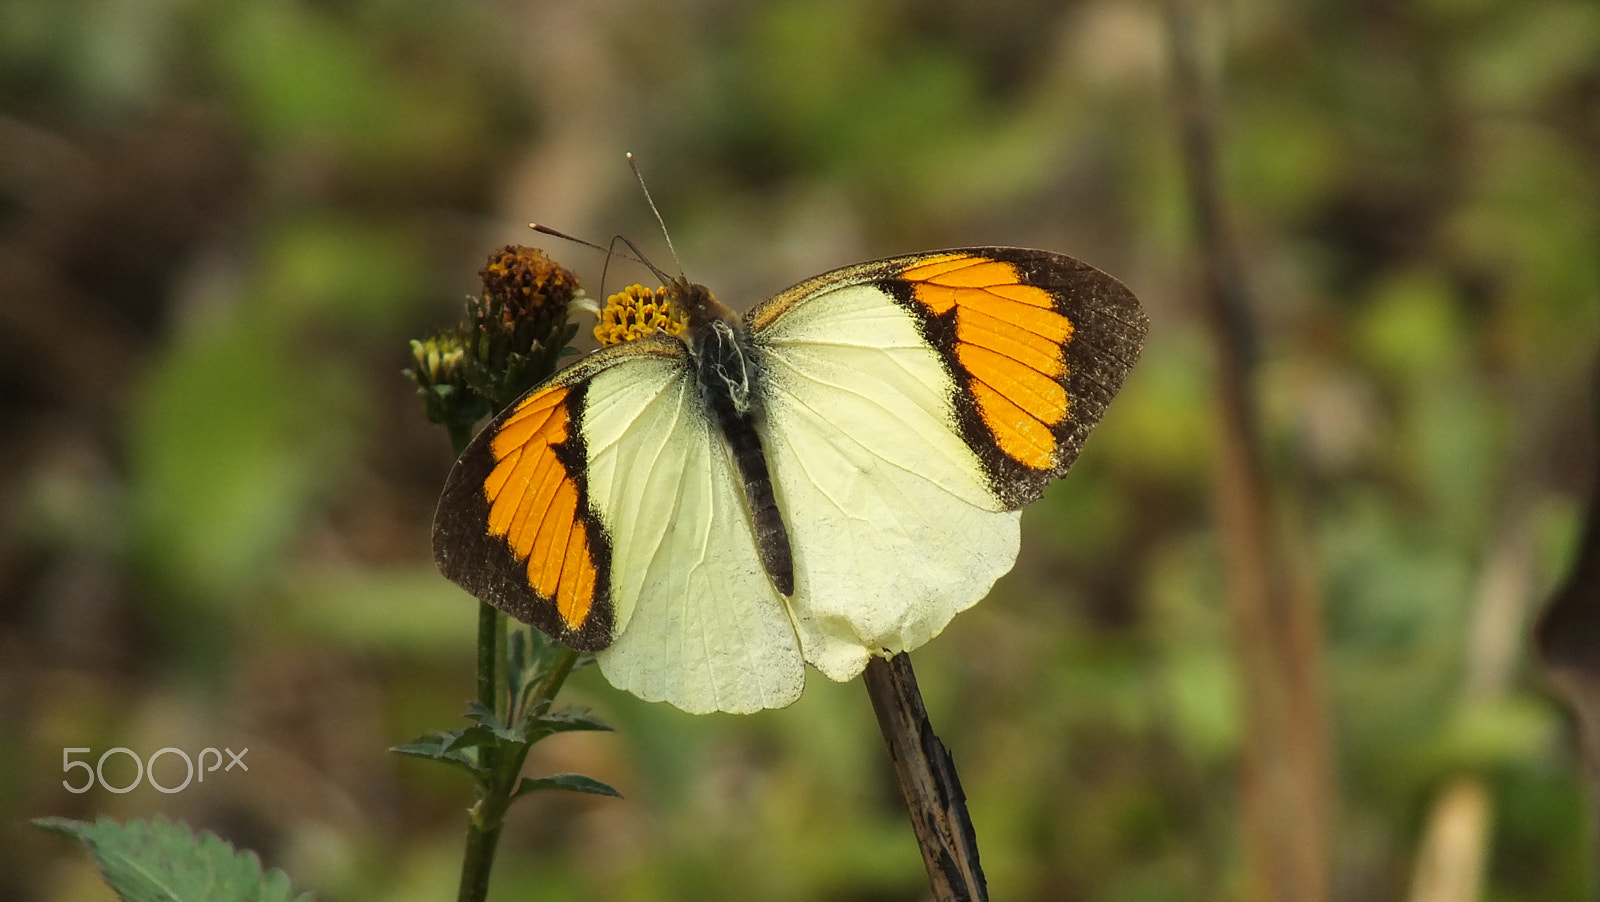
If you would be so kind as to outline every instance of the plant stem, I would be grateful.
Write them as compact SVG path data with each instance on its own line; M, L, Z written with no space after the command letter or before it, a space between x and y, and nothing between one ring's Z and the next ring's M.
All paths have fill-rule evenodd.
M494 648L498 650L494 664L499 678L510 679L508 670L510 650L509 641L509 617L505 612L497 610L494 627ZM507 683L504 692L499 693L499 699L505 703L501 706L506 709L494 708L503 722L510 723L512 719L510 710L512 697L515 688Z
M482 902L486 899L490 876L503 821L498 815L489 820L482 818L486 804L498 792L505 793L495 782L479 785L479 801L474 805L468 826L457 902ZM491 711L498 710L499 663L505 642L504 615L490 604L480 601L478 615L476 675L477 701ZM452 425L449 431L457 455L462 454L472 437L472 428ZM478 748L481 763L490 774L496 773L496 747L489 745Z
M522 769L532 744L523 742L504 750L512 752L505 760L499 760L500 747L480 746L481 762L490 775L479 787L479 799L471 810L457 902L483 902L486 897L492 868L505 814L516 794ZM503 614L485 603L480 610L479 631L479 677L480 702L493 710L496 702L495 690L498 656L495 649L504 647L507 626ZM520 719L543 702L553 700L576 664L579 652L563 646L545 678L515 711L505 712L508 722ZM481 696L485 682L486 665L490 695L487 701Z
M492 605L480 601L478 613L477 664L476 672L477 700L487 709L497 711L500 653L503 631L500 626L501 613Z
M579 653L570 647L562 646L558 657L552 666L546 678L532 698L533 704L542 699L553 699L559 691L576 664Z
M479 829L475 820L469 827L457 902L482 902L486 899L491 871L503 821L488 829Z
M1580 773L1587 778L1590 824L1600 823L1600 464L1594 460L1600 445L1593 436L1600 436L1600 368L1596 368L1589 450L1591 465L1589 497L1581 539L1561 585L1539 619L1535 632L1536 645L1545 677L1571 709L1581 762ZM1591 850L1596 861L1600 861L1600 830L1591 829Z
M466 839L458 902L484 902L502 824L504 807L498 796L505 796L508 804L508 792L496 777L480 785L478 801L472 809ZM477 674L478 702L490 710L497 710L498 638L503 633L498 622L502 616L494 606L480 602L478 623ZM489 773L498 775L497 747L491 745L479 746L480 762Z
M1238 667L1243 724L1238 772L1245 875L1242 898L1254 902L1326 902L1333 896L1330 857L1335 791L1328 705L1324 683L1321 599L1304 563L1298 524L1285 516L1276 498L1263 448L1260 407L1254 388L1255 336L1242 258L1228 224L1218 151L1216 100L1205 70L1200 37L1209 0L1168 0L1169 57L1183 160L1203 281L1193 294L1201 301L1216 355L1214 420L1220 433L1216 456L1215 513L1226 590L1226 606Z
M873 657L865 669L864 680L893 764L929 877L933 898L939 902L983 902L988 899L986 882L979 861L976 837L953 760L934 732L925 710L908 653L885 659Z

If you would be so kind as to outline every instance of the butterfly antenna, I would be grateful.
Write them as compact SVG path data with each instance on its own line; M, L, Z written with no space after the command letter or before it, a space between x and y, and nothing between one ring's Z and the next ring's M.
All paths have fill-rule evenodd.
M553 228L536 223L529 223L529 228L537 232L565 240L600 251L610 256L619 256L654 270L654 266L647 261L642 259L637 249L623 238L623 242L637 255L631 257L626 254L618 254L614 248L615 240L612 247L601 246L592 242L569 235Z
M683 272L681 260L678 256L663 218L655 204L633 154L629 151L626 155L627 160L639 183L649 206L657 220L667 245L681 276Z
M603 252L606 256L607 264L615 256L648 268L657 278L669 283L672 279L645 257L643 253L626 237L619 235L613 238L610 246L602 246L592 242L569 235L553 228L536 223L529 223L532 230L568 241ZM633 253L619 253L614 249L619 241Z

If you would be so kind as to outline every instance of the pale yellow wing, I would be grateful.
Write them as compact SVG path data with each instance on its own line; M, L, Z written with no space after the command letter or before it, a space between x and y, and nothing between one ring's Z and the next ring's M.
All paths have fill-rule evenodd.
M587 456L587 489L611 543L610 588L616 626L616 640L596 654L601 670L612 684L648 700L664 700L686 711L743 713L791 704L804 688L804 668L796 634L784 604L761 564L738 473L680 358L638 355L626 365L606 369L587 381L582 417L582 434Z
M834 271L792 288L748 313L762 377L762 436L794 550L796 586L790 605L806 660L836 681L858 675L870 656L910 651L938 634L956 613L976 603L1015 562L1019 541L1019 509L1066 471L1140 352L1147 321L1131 293L1115 279L1074 259L1033 249L977 248L893 258Z

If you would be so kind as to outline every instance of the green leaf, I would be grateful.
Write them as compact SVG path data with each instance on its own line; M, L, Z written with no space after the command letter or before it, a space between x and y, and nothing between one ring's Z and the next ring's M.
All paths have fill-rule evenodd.
M448 752L475 748L497 744L495 740L498 734L486 726L479 725L461 730L451 731L445 735L447 740L444 745L444 751Z
M528 670L531 655L527 631L522 629L511 629L507 638L506 661L506 685L519 692L524 686L524 675Z
M492 743L495 739L491 732L481 726L463 730L430 733L412 742L392 747L390 751L407 756L439 761L460 767L480 778L486 773L480 765L474 750L480 746Z
M123 826L104 816L92 824L61 818L35 818L34 826L81 840L100 867L104 879L124 902L310 902L310 894L296 895L286 875L276 869L263 873L258 856L249 850L240 851L210 832L193 833L187 825L169 822L159 817L150 822L132 821Z
M503 723L495 712L478 702L472 702L464 716L480 725L471 729L484 729L505 742L521 743L526 741L526 724L520 721L509 726Z
M533 687L544 682L564 646L542 633L530 628L520 628L512 631L509 637L507 668L508 686L513 688L513 710L517 709L523 696Z
M621 793L609 785L595 779L581 774L565 773L538 779L524 778L513 795L513 799L539 791L550 790L561 790L621 798Z
M585 708L565 708L554 712L537 716L536 722L546 734L577 731L612 731L612 727Z

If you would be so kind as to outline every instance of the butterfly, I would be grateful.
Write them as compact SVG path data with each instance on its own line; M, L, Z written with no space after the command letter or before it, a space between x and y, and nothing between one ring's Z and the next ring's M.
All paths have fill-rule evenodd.
M807 664L837 682L858 676L871 658L911 651L932 639L1015 565L1020 541L1020 510L1069 468L1141 352L1148 321L1132 293L1113 277L1070 257L1040 250L985 247L912 254L845 267L802 282L737 316L704 287L679 276L661 289L687 320L681 337L660 332L592 352L528 392L493 419L466 448L449 475L434 521L433 548L440 571L469 592L574 648L594 652L603 675L618 688L692 712L747 712L789 705L802 694Z

